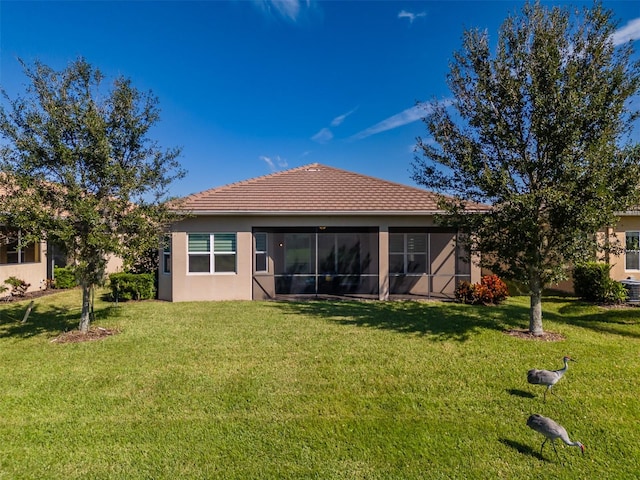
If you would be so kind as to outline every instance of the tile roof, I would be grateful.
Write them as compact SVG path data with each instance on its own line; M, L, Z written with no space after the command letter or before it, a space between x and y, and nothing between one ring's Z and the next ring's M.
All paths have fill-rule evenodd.
M180 199L181 209L197 214L234 213L359 213L433 213L439 211L437 206L438 196L433 192L315 163L296 168L215 188L191 195Z

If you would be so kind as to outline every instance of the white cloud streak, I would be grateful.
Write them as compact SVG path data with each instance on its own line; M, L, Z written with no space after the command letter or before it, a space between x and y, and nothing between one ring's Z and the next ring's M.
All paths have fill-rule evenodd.
M612 34L612 40L615 45L620 45L626 43L630 41L635 41L640 39L640 17L635 19L631 20L624 26L620 28Z
M333 119L330 125L334 127L341 125L347 117L354 113L357 109L359 107L357 107L346 113L336 117Z
M427 103L423 103L407 109L355 134L350 138L353 140L360 140L379 133L397 128L421 119L425 117L431 110L431 105ZM623 27L617 30L612 36L612 40L615 45L619 45L631 41L635 41L640 39L640 17L630 21ZM399 13L398 18L408 17L412 23L417 16L424 16L424 13L416 15L403 10ZM444 105L451 104L451 100L445 100Z
M333 134L330 129L326 128L323 128L317 133L313 136L310 138L314 141L318 143L327 143L333 139Z
M290 19L295 21L300 13L300 2L297 0L271 0L271 4L276 11L282 16Z
M265 162L269 167L272 172L275 172L279 168L284 168L288 166L288 162L284 159L279 156L273 157L263 156L258 157Z
M312 0L254 0L254 3L266 13L275 15L291 21L296 22L300 17L305 7L310 8L312 4Z
M314 141L322 144L330 142L334 137L333 133L328 127L323 128L310 138ZM357 107L349 111L334 118L330 123L330 127L337 127L341 125L349 115L350 116L359 108Z
M366 129L359 132L350 138L354 140L360 140L379 133L397 128L422 119L431 111L431 104L420 104L405 110L382 121Z
M398 18L408 18L410 23L414 22L416 18L425 17L426 17L426 12L415 13L409 12L405 10L401 10L398 15Z

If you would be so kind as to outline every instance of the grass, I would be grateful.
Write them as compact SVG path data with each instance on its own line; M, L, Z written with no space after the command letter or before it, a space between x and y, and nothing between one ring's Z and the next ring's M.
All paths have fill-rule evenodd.
M27 302L0 305L0 479L211 479L423 479L637 478L640 471L640 309L600 309L569 298L546 298L544 304L544 329L565 335L562 342L528 341L503 334L506 329L528 326L528 299L519 296L496 308L436 303L394 302L319 302L297 303L257 302L178 303L146 302L113 305L98 302L96 325L120 330L119 334L94 342L60 344L50 341L63 331L77 328L80 300L78 290L39 298L27 324L20 324ZM540 456L541 436L525 426L530 413L540 413L563 423L572 438L586 444L586 454L558 443L559 463L548 444ZM559 368L566 353L578 360L555 388L563 402L552 396L542 403L543 388L525 383L528 368Z

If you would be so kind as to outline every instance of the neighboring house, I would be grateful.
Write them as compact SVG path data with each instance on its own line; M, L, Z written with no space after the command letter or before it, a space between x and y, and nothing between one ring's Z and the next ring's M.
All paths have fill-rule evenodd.
M160 299L171 301L275 299L296 296L350 296L385 300L391 298L452 298L457 283L462 280L476 282L480 280L480 269L466 260L458 244L458 232L435 225L434 216L438 213L437 196L431 192L319 164L305 166L204 191L181 199L179 210L190 215L173 225L161 256L158 294Z
M55 243L40 242L30 243L21 247L21 230L0 225L0 285L9 288L4 292L0 292L0 298L8 294L11 287L4 283L7 278L14 277L24 281L30 285L27 292L47 289L50 280L54 279L54 266L62 267L67 265L67 258L60 246ZM121 258L111 255L108 259L106 269L107 274L121 271L123 263Z
M11 287L4 282L9 278L14 277L24 281L29 285L27 291L35 291L47 288L47 267L46 256L47 250L45 242L39 242L22 245L23 233L20 229L0 221L0 287L7 287L8 291L0 292L0 299L10 292ZM3 196L11 194L4 187L0 187L0 200Z
M3 282L10 277L15 277L29 284L28 292L46 289L54 278L54 267L65 267L68 263L68 258L63 246L54 241L32 243L21 247L22 233L20 229L0 223L0 286L8 286ZM111 255L107 258L106 274L122 271L123 262L121 258ZM10 192L3 187L0 191L0 199L4 196L10 196ZM0 298L7 294L7 292L0 292Z
M607 234L614 233L620 243L624 248L624 253L620 255L608 255L606 261L612 266L611 271L611 278L618 281L629 279L640 280L640 211L636 210L618 213L620 219L618 223L615 227L608 229Z
M45 242L31 243L25 246L20 246L22 233L19 229L14 229L6 226L0 225L0 286L10 287L4 283L7 278L14 277L24 281L30 285L27 291L35 291L47 288L47 279L46 246ZM8 292L0 293L0 297L8 293Z

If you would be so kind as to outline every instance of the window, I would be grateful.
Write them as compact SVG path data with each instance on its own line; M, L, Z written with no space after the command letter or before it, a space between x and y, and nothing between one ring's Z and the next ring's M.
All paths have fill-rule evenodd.
M236 233L217 233L215 234L188 234L188 271L191 273L236 273Z
M163 241L162 246L163 246L162 257L162 272L166 274L171 273L171 237L172 236L168 235L163 237Z
M12 230L5 227L0 227L0 264L40 263L40 243L30 243L26 245L21 245L22 239L22 232L19 230Z
M640 232L636 231L632 231L630 232L626 232L625 237L625 270L640 270Z
M402 275L421 275L427 273L427 236L423 233L397 233L389 235L389 268L391 274Z
M214 265L213 272L236 272L236 235L233 233L221 233L214 235L214 249L213 253Z
M210 272L211 262L210 234L189 234L188 241L189 272L194 273L206 273Z
M255 233L255 265L254 267L256 272L268 272L267 257L268 259L267 250L267 233Z

